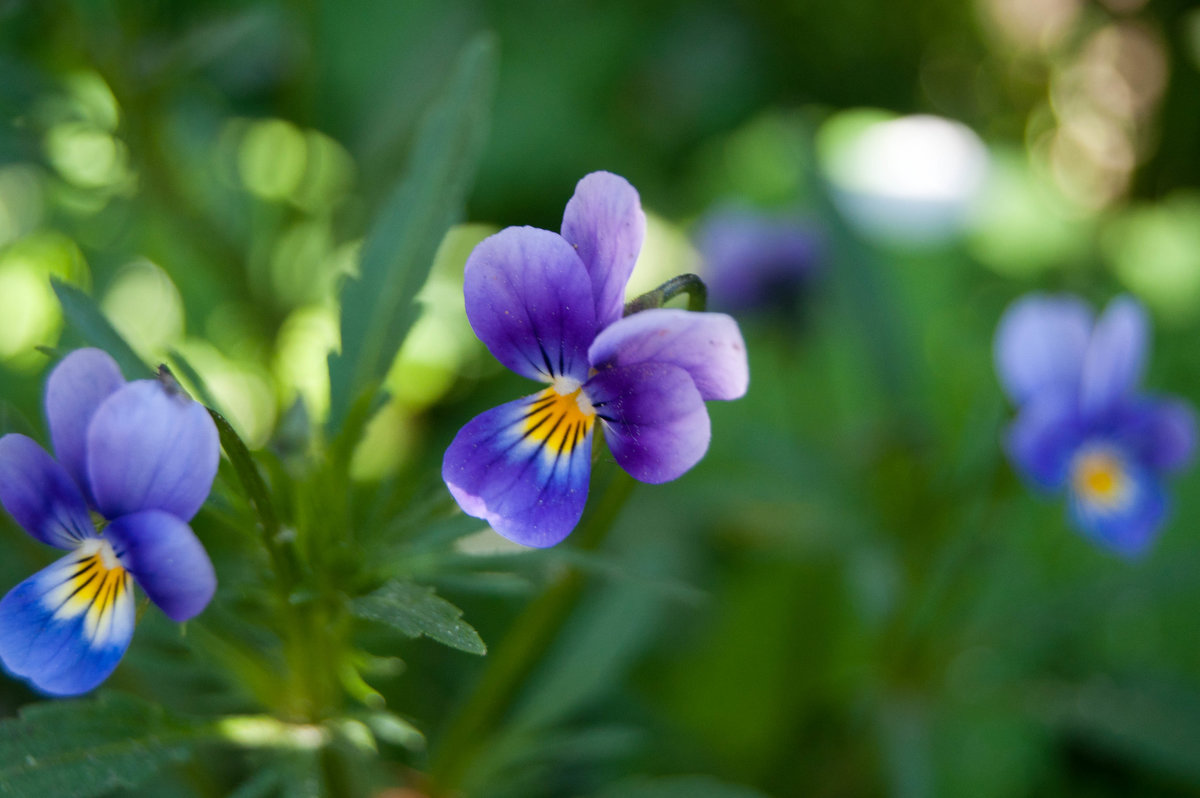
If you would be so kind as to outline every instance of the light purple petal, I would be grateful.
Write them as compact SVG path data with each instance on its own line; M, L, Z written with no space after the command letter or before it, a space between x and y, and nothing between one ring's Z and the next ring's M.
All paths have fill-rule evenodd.
M1147 398L1128 403L1124 406L1117 433L1127 448L1136 453L1139 462L1159 472L1177 470L1190 463L1195 452L1197 433L1195 413L1190 404L1182 400L1162 398Z
M594 172L581 179L565 209L561 235L575 247L591 278L594 294L595 314L599 330L620 318L623 310L625 289L641 249L645 233L646 222L637 191L623 178L607 172Z
M745 345L736 321L726 314L689 312L677 309L652 309L627 316L601 331L589 350L589 360L597 368L632 365L643 363L668 363L680 367L691 376L704 400L726 400L739 398L746 392L749 376Z
M1111 503L1091 501L1078 491L1072 490L1070 494L1069 511L1071 519L1093 541L1125 557L1135 557L1144 553L1158 533L1168 513L1168 501L1160 481L1148 470L1140 467L1131 459L1125 459L1123 466L1123 476L1126 481L1125 494L1120 501Z
M1097 321L1086 350L1081 377L1080 404L1084 414L1093 417L1102 416L1119 405L1132 394L1141 381L1149 338L1149 325L1145 312L1140 303L1128 296L1122 296L1112 301Z
M1062 487L1067 480L1070 460L1083 437L1084 432L1079 423L1073 395L1045 393L1024 405L1008 429L1005 440L1005 448L1016 469L1037 487L1046 490L1054 490Z
M120 569L105 571L94 562L95 549L81 549L67 555L18 585L0 601L0 660L9 672L28 681L41 692L53 695L76 695L93 689L113 671L126 650L134 629L135 610L131 579Z
M618 464L638 480L649 483L663 483L679 477L697 463L707 451L711 435L710 420L701 395L687 372L675 365L664 363L642 363L601 370L585 386L586 393L604 424L606 441Z
M61 549L69 549L85 538L94 536L94 528L82 494L65 469L34 441L24 435L10 434L0 438L0 502L13 518L34 538Z
M104 401L93 417L88 433L88 471L98 510L109 519L145 510L156 509L168 512L185 521L193 516L208 496L218 466L219 446L215 425L205 408L184 395L170 393L156 380L142 380L128 384Z
M588 492L593 421L552 396L553 388L500 406L480 414L463 427L445 452L442 475L450 491L465 513L485 520L502 536L526 546L545 547L557 544L573 530L582 514Z
M150 510L118 518L105 529L105 538L110 541L119 560L128 569L145 592L171 619L180 622L188 620L198 614L207 606L215 591L216 577L212 564L203 546L188 525L175 516L159 510Z
M531 227L510 227L482 241L470 255L465 266L464 289L467 316L476 334L498 360L516 373L546 382L559 375L582 381L587 375L586 351L594 336L596 326L589 276L571 245L556 233Z
M1045 390L1074 392L1077 388L1092 327L1092 315L1087 305L1077 298L1065 295L1057 296L1034 294L1018 299L1006 309L999 323L995 339L994 353L998 375L1002 386L1015 404L1020 405L1036 394Z
M59 461L75 481L89 503L94 506L94 498L87 480L86 459L86 433L92 416L103 400L124 385L125 381L115 361L104 351L93 348L84 348L70 353L54 368L47 380L45 396L45 407L52 445Z

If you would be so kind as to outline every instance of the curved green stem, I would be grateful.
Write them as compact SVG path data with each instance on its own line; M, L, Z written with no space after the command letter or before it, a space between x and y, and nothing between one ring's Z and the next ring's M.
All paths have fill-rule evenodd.
M688 273L672 278L658 287L636 298L625 305L624 316L646 310L661 307L680 294L688 294L688 311L704 311L707 306L707 287L698 275Z

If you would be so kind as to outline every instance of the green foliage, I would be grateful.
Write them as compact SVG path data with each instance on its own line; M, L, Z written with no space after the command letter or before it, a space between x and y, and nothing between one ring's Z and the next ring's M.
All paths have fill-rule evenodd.
M434 589L406 582L392 581L367 596L354 600L351 611L358 617L386 624L412 638L425 636L452 647L472 654L483 655L488 649L474 628L461 619L462 611L435 593Z
M82 798L104 794L117 787L135 787L166 764L186 759L197 744L214 738L211 725L175 720L160 706L120 694L103 694L94 699L41 703L24 708L18 718L0 722L0 795L16 798Z
M127 379L136 379L152 377L154 373L120 335L105 316L93 299L80 289L52 277L52 285L62 307L63 314L68 323L76 330L87 343L105 350L115 359Z
M726 783L707 776L680 776L659 778L634 778L613 785L599 794L596 798L765 798L763 793L746 787Z
M366 387L383 379L416 316L414 299L432 267L437 248L447 230L459 220L486 137L488 112L496 66L495 44L490 36L479 36L463 51L448 82L448 89L422 121L403 176L387 198L362 245L358 276L347 281L341 292L341 354L330 356L331 424L338 426L352 403Z

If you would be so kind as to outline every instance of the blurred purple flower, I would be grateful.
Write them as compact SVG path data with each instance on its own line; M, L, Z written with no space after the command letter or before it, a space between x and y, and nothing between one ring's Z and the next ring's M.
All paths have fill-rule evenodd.
M1149 325L1141 304L1129 297L1114 299L1094 323L1090 308L1076 297L1034 294L1015 301L1003 315L995 337L995 358L1000 381L1019 412L1006 434L1006 449L1016 468L1036 487L1052 491L1067 488L1070 518L1090 539L1122 555L1133 556L1145 551L1167 515L1168 503L1163 476L1190 463L1196 442L1195 418L1190 404L1175 398L1144 395L1138 391L1149 341Z
M542 547L554 545L570 534L582 515L589 484L593 427L598 418L614 458L633 478L656 484L677 478L699 461L709 445L710 424L704 400L740 398L749 384L746 351L737 323L727 315L659 308L623 317L624 290L643 242L645 219L636 190L620 176L598 171L582 178L565 210L561 234L530 227L510 227L482 241L467 260L464 283L467 316L476 334L498 360L514 372L550 385L540 392L486 411L462 428L444 454L443 479L465 513L486 520L497 532L520 544Z
M714 305L734 311L787 305L794 301L818 269L823 249L823 242L815 226L796 214L771 214L739 206L724 206L713 211L703 219L694 235L694 241L705 265L705 277Z
M70 553L13 588L0 602L0 660L8 671L50 695L74 695L93 689L113 671L130 643L135 621L133 581L173 620L184 621L198 614L210 601L217 583L211 562L187 523L206 500L218 466L219 446L215 424L202 406L157 380L125 381L113 359L97 348L69 353L51 373L46 386L45 408L57 461L32 439L15 433L0 437L0 504L34 538Z

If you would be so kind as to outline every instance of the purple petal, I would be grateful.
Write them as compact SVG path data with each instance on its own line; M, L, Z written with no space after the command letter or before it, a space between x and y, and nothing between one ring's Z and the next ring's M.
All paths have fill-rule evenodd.
M555 233L530 227L510 227L482 241L470 255L465 266L464 289L467 316L476 334L498 360L516 373L546 382L557 376L568 376L581 381L587 377L586 351L594 336L596 324L588 275L571 245Z
M457 502L466 514L486 520L494 530L511 540L527 546L544 547L555 545L572 531L580 519L587 497L594 417L587 416L573 396L559 397L551 388L537 394L499 406L481 414L462 428L445 453L442 476Z
M1132 394L1142 377L1149 336L1149 325L1144 309L1132 297L1124 296L1113 300L1098 320L1093 331L1084 357L1081 378L1080 405L1086 415L1096 417L1104 414L1116 407Z
M594 172L578 181L575 192L565 209L561 235L575 247L590 276L593 288L597 329L602 329L620 318L623 310L625 289L641 249L645 233L646 222L637 191L623 178L607 172Z
M108 569L100 552L101 541L95 538L18 585L0 601L0 660L9 672L30 682L37 690L54 695L76 695L95 688L113 671L126 650L134 629L135 610L130 577L122 568Z
M1077 469L1070 495L1069 512L1074 523L1090 538L1099 544L1123 556L1135 557L1145 552L1167 516L1168 502L1160 481L1148 470L1140 467L1130 458L1118 453L1119 471L1116 478L1121 482L1111 498L1100 499L1081 489Z
M709 417L702 398L691 377L682 368L668 363L642 363L601 370L585 385L585 390L604 426L606 441L619 465L639 481L661 484L679 477L699 461L707 450L711 435Z
M212 564L203 546L188 525L175 516L159 510L150 510L117 518L105 529L105 537L110 540L117 556L150 598L172 620L183 622L198 614L207 606L215 591L216 577Z
M602 331L589 350L589 359L596 368L632 365L643 363L668 363L680 367L691 376L702 398L706 400L740 398L747 390L749 375L745 345L736 321L724 314L691 312L675 309L652 309L624 317Z
M1070 460L1082 438L1083 432L1078 419L1076 407L1072 395L1045 393L1022 406L1017 417L1007 430L1005 448L1016 469L1036 486L1046 490L1062 488L1067 479Z
M1074 391L1077 387L1092 326L1091 310L1076 297L1034 294L1015 301L1003 314L995 336L994 354L1000 382L1012 401L1018 406L1043 390Z
M45 407L52 445L59 461L79 486L89 503L94 506L94 498L87 480L86 457L86 434L91 418L103 400L124 385L125 381L115 361L104 350L85 348L70 353L54 368L47 380L45 398Z
M34 441L23 435L9 434L0 438L0 502L13 518L34 538L61 549L70 549L83 539L94 536L94 528L82 494L65 469Z
M130 383L109 397L96 412L89 427L87 448L89 480L93 488L97 508L109 519L145 510L156 509L166 511L186 521L193 516L208 496L218 466L219 446L215 425L205 408L184 395L170 393L156 380L144 380Z
M705 277L709 287L710 302L723 308L752 309L760 305L781 305L792 299L818 270L822 257L823 243L816 226L794 213L772 214L746 207L726 206L709 213L696 232L695 241L706 267Z
M1187 465L1192 459L1195 450L1197 433L1195 414L1190 404L1182 400L1153 398L1124 404L1117 434L1127 448L1136 453L1139 462L1159 472L1177 470Z

